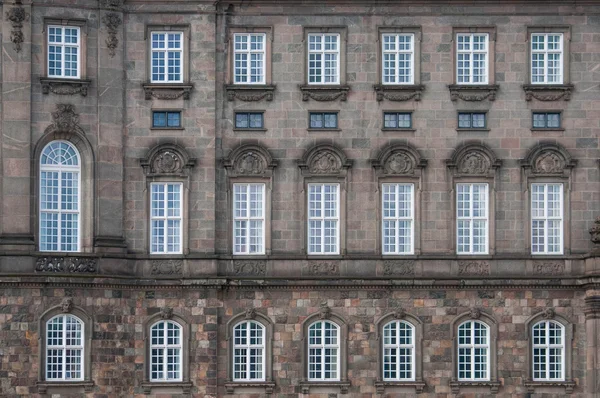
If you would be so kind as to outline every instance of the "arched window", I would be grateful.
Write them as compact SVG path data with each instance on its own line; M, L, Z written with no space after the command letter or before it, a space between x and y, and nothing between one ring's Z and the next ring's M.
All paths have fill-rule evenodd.
M182 358L182 349L183 345L182 326L176 322L169 320L167 321L159 321L151 326L150 335L150 381L182 381L182 369L183 365Z
M535 324L532 328L532 368L534 381L552 381L556 380L561 381L565 381L565 332L564 328L560 323L553 321L542 321Z
M490 380L490 333L489 326L480 321L470 320L459 325L458 330L458 381L486 381Z
M265 381L265 327L256 321L245 321L239 323L234 327L233 356L233 381Z
M320 381L331 380L336 381L340 380L340 329L338 325L330 321L325 320L323 321L317 321L311 324L308 329L308 381Z
M413 325L405 321L392 321L383 326L383 381L415 381L415 329Z
M85 376L84 369L84 345L85 339L83 322L72 314L57 315L46 322L46 340L45 381L83 381Z
M80 252L81 230L80 198L81 174L81 165L79 153L73 145L65 141L51 141L42 151L40 159L40 196L39 201L40 220L39 224L40 239L39 250L43 251Z

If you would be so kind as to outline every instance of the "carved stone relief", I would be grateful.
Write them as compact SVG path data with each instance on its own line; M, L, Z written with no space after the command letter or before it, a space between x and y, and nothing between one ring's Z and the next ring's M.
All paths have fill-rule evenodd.
M38 272L51 272L74 273L93 273L97 272L97 258L75 257L39 257L36 262L35 271Z
M485 261L458 261L458 268L459 266L458 273L460 275L490 275L490 266L489 262Z
M389 156L385 163L384 168L384 174L413 174L415 166L413 160L405 153L401 152L397 152Z
M55 131L74 131L79 129L78 123L79 121L79 115L75 111L75 106L71 104L58 104L56 111L52 112L53 123L52 126Z
M245 312L245 319L248 320L255 319L256 317L256 310L253 308L247 308Z
M29 15L21 5L18 1L17 6L10 8L8 12L6 12L6 17L11 24L12 29L10 35L10 40L13 44L13 47L16 52L20 52L22 49L22 44L24 41L24 35L22 31L23 26L23 22L29 18Z
M120 10L123 4L123 0L101 0L101 3L104 8L115 11Z
M188 172L196 163L196 159L189 158L183 149L173 144L164 144L154 148L150 151L147 157L140 159L140 164L147 175L166 175L183 177L187 176Z
M487 157L483 153L479 151L474 150L466 153L461 160L460 164L458 169L460 173L465 174L478 175L485 174L489 171L491 164Z
M233 272L237 275L241 275L264 276L266 273L266 261L262 260L237 260L233 262Z
M338 100L343 101L347 100L349 90L350 90L349 86L329 87L313 87L306 85L299 86L302 93L302 100L307 101L311 99L322 102L333 101Z
M543 315L545 319L554 319L555 315L555 310L552 308L546 308L543 313Z
M415 275L415 260L385 260L383 264L383 274L387 276L398 275L400 276L405 275Z
M333 152L325 150L321 150L318 154L314 156L309 166L309 172L313 174L338 174L341 170L341 162L339 158Z
M105 42L109 51L109 54L112 59L116 54L116 49L118 45L119 41L117 35L118 29L122 23L121 17L117 13L111 12L104 15L102 19L108 30L108 36Z
M560 275L564 274L565 266L563 262L543 261L537 261L533 263L533 273L539 275Z
M574 86L572 85L544 86L546 85L524 85L523 88L525 92L525 97L526 101L531 101L532 99L536 99L542 102L563 100L568 101L571 99L572 93Z
M403 87L393 86L391 87L383 85L374 85L374 89L376 94L376 99L379 103L385 99L391 101L407 101L413 99L416 101L420 101L423 88L423 86L413 86Z
M154 98L162 100L174 100L179 98L183 98L185 100L189 100L193 86L191 85L167 86L158 86L150 84L144 84L143 87L145 94L145 99L150 100Z
M172 319L173 315L173 309L169 307L162 307L160 310L160 315L163 320L167 320Z
M319 315L320 319L329 319L329 318L331 314L331 310L329 306L328 306L326 302L322 302L320 305Z
M42 77L40 79L43 94L47 94L52 93L59 95L72 95L79 94L85 97L88 93L88 89L90 85L90 80L81 80L65 81L65 80Z
M255 175L263 173L266 166L263 161L261 157L255 152L250 151L241 155L237 160L234 167L235 172L239 174L246 175Z
M591 236L591 241L595 244L600 244L600 217L597 217L595 221L594 226L590 228L589 232Z
M449 85L450 95L451 101L456 101L459 99L470 102L478 101L482 101L488 99L491 101L495 101L498 88L498 85L471 86Z
M71 297L67 297L63 299L60 306L63 313L67 313L71 312L74 306L73 300Z
M562 158L556 152L548 150L543 152L538 155L534 162L532 170L534 174L553 174L562 173L565 167L565 164Z
M311 275L320 276L327 276L329 275L334 276L339 275L340 271L339 268L339 263L336 261L309 261L307 269L307 273Z
M183 260L176 260L171 259L167 260L153 260L151 263L151 275L181 275L182 272Z
M158 153L152 165L151 172L157 174L176 174L181 172L182 164L182 160L179 155L172 151L165 150Z
M404 309L402 308L398 308L394 311L394 315L395 319L403 319L406 315L406 313Z
M260 101L264 99L267 101L272 101L274 96L273 89L263 90L247 90L231 88L227 88L227 97L228 101L232 101L237 100L248 102L255 102Z

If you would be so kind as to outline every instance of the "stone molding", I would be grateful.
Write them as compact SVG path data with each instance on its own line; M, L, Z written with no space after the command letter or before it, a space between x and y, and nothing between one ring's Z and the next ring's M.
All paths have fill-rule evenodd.
M520 161L521 167L526 171L537 176L557 176L568 177L570 172L577 164L577 160L573 159L567 150L559 144L554 142L540 142L528 152L527 156Z
M35 272L66 273L98 273L98 262L97 258L87 257L48 256L42 256L37 259L35 267Z
M451 381L449 384L451 388L451 392L454 394L459 394L461 389L468 388L473 388L482 387L489 388L491 394L497 394L501 385L501 382L483 381L476 382L464 381Z
M458 146L454 151L450 159L446 159L446 165L455 176L467 176L494 177L497 171L502 165L502 161L498 159L493 151L486 145L481 142L469 141Z
M571 99L572 93L574 90L574 85L570 84L557 85L531 84L521 86L525 92L525 97L526 101L531 101L535 99L546 102L551 101L557 101L561 100L568 101Z
M422 93L425 89L425 85L391 85L377 84L373 86L376 95L376 99L379 103L385 99L396 102L412 100L420 102Z
M600 296L590 296L585 298L585 303L584 312L587 319L600 319Z
M100 0L100 6L106 9L113 11L120 11L123 6L123 4L124 0Z
M118 46L119 41L117 36L118 30L122 23L122 18L117 13L113 12L109 12L102 17L103 22L107 28L108 32L108 36L105 41L109 52L109 55L112 59L116 54L116 50Z
M342 150L330 144L317 144L305 152L302 159L297 162L301 170L303 175L316 176L336 176L345 177L348 169L352 167L352 160L348 159Z
M149 177L164 176L173 176L183 178L188 177L191 169L196 165L196 158L190 158L185 149L175 144L169 144L158 145L148 152L147 157L139 159L139 163L143 167L144 173Z
M499 86L495 84L485 85L460 85L454 84L448 86L451 101L456 101L459 99L469 102L474 102L483 101L487 99L490 101L495 101L497 92L499 88Z
M152 83L143 83L142 87L144 91L146 100L156 99L163 100L175 100L179 98L186 100L190 99L192 89L194 88L194 84L186 84L184 83L180 84L174 83L170 84Z
M342 101L347 101L350 85L298 85L299 88L302 94L302 101L307 101L310 99L321 102L325 102L338 100Z
M419 152L414 148L407 144L393 144L385 147L381 150L376 158L370 160L372 166L380 176L405 175L414 175L423 169L427 166L427 160L422 158Z
M230 177L271 177L274 169L278 163L271 155L267 149L259 145L251 144L242 144L235 149L227 156L222 159L222 163Z
M230 101L238 100L248 102L255 102L263 100L272 101L276 87L275 85L243 85L227 84L225 87L227 100Z
M22 6L20 1L15 1L15 7L10 8L6 13L7 20L11 23L11 27L10 40L13 44L14 49L18 54L22 49L22 45L25 40L23 31L22 30L23 26L23 22L29 19L29 15Z
M243 389L249 389L247 388L255 389L259 389L264 390L264 394L269 395L273 394L276 384L273 382L235 382L229 381L225 383L226 394L234 394L236 389L236 388Z
M83 79L66 79L54 78L40 77L40 81L42 88L42 93L47 94L51 93L59 95L74 95L79 94L83 97L87 96L91 81Z

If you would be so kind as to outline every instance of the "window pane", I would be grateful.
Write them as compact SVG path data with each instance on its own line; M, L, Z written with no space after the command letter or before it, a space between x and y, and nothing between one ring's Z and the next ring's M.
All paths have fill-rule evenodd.
M459 128L470 128L471 126L471 114L465 113L459 113Z
M179 127L181 126L180 117L180 112L169 112L168 115L168 126L171 127Z
M166 113L164 112L154 112L153 117L153 126L156 127L166 127L167 124L166 119Z
M261 113L251 113L250 116L250 128L262 128L263 126L263 114Z

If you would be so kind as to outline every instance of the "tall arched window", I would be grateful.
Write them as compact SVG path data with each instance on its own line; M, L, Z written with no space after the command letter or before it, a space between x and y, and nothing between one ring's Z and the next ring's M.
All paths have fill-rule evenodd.
M533 381L565 380L565 342L564 337L565 335L564 328L560 323L553 321L542 321L535 324L532 329L532 351Z
M46 359L45 363L46 367L45 376L45 381L80 381L84 380L84 345L85 339L83 322L78 318L70 314L54 316L46 324Z
M383 326L383 381L415 381L415 327L406 321L392 321Z
M65 141L52 141L43 149L40 159L40 201L39 205L40 213L40 238L39 247L40 251L50 251L73 252L80 251L80 229L81 222L80 205L81 165L79 153L73 145Z
M462 323L458 328L458 381L485 381L490 380L490 335L489 326L480 321L473 320Z
M233 381L265 381L265 327L256 321L245 321L239 323L234 327L233 356Z
M182 346L183 348L182 326L176 322L170 321L160 321L151 326L150 337L150 381L182 381Z
M338 325L330 321L316 321L308 327L308 380L313 381L340 380L340 331Z

